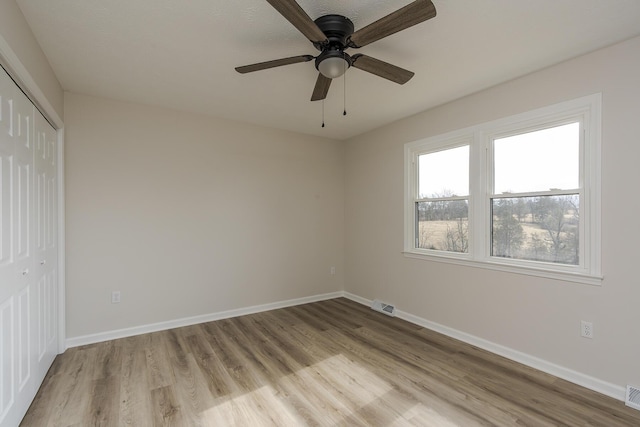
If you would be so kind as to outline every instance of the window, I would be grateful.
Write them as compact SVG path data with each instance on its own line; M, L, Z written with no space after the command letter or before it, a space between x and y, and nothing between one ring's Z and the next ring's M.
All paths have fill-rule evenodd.
M416 210L416 248L468 253L468 210L469 188L469 145L418 155L418 199L415 204Z
M599 151L600 95L595 95L405 145L405 255L445 262L452 262L592 284L600 284L599 221Z
M579 266L580 182L579 178L580 140L580 121L570 123L493 139L492 144L493 187L490 197L491 215L491 256L542 261Z

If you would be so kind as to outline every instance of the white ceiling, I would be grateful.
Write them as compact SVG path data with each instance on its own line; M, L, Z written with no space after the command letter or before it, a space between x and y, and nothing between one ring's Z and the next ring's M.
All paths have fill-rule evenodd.
M309 102L317 74L312 61L241 75L233 69L237 66L303 54L317 55L310 42L264 0L16 0L65 90L104 97L189 111L287 130L337 139L345 139L502 82L640 34L640 0L433 0L437 11L435 18L362 48L360 52L416 72L415 78L401 86L357 69L350 69L346 75L346 103L348 115L343 118L344 87L342 78L334 80L325 103L325 127L321 128L322 102ZM328 12L348 16L358 29L411 2L407 0L298 0L312 20Z

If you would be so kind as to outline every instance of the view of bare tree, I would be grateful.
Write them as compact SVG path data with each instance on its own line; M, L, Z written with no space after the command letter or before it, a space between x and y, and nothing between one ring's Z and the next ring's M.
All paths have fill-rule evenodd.
M497 197L492 200L491 255L498 257L577 265L580 259L579 246L579 196L575 194L530 197ZM417 202L418 248L464 253L469 251L468 199L457 199L451 194L438 195L446 199Z

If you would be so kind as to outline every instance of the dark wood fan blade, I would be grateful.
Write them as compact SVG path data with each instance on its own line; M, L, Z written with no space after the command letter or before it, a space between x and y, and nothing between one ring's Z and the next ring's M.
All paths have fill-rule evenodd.
M436 16L436 8L430 0L417 0L404 7L357 31L350 37L351 47L362 47L376 41L417 24L432 18Z
M327 41L327 37L315 23L298 4L295 0L267 0L269 4L273 7L296 28L311 41L317 43L321 43Z
M322 100L326 98L332 79L326 77L319 72L318 76L311 99L311 101Z
M363 54L356 54L351 57L352 61L352 66L362 70L376 75L399 84L403 84L410 80L414 76L413 72L407 70Z
M235 70L242 74L262 70L291 64L311 61L315 58L310 55L301 55L292 57L280 59L258 63L244 66L236 67Z

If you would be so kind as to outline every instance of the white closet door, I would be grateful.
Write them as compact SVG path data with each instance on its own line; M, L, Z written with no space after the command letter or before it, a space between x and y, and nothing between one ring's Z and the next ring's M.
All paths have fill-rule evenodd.
M35 258L34 271L38 304L37 309L37 333L33 337L36 341L37 351L35 365L38 369L35 373L36 378L44 378L46 373L57 353L57 321L58 317L57 310L58 293L57 278L57 194L56 165L57 153L56 132L46 121L38 111L35 111L35 157L34 168L35 172L34 192L35 198L34 203L35 219L34 228Z
M28 408L53 359L48 344L53 341L53 353L55 357L55 345L57 330L55 273L45 272L48 261L42 266L36 261L40 256L55 257L55 248L51 256L47 250L55 247L55 230L50 230L52 246L36 240L39 223L36 219L37 208L34 189L38 188L40 198L40 186L36 187L35 180L41 178L42 172L35 170L42 163L34 161L36 137L36 124L42 128L42 122L50 128L30 102L7 75L0 68L0 284L0 425L17 425ZM45 172L44 181L56 178L49 172ZM47 199L54 196L44 196L45 203L54 203ZM51 268L55 270L55 259Z

